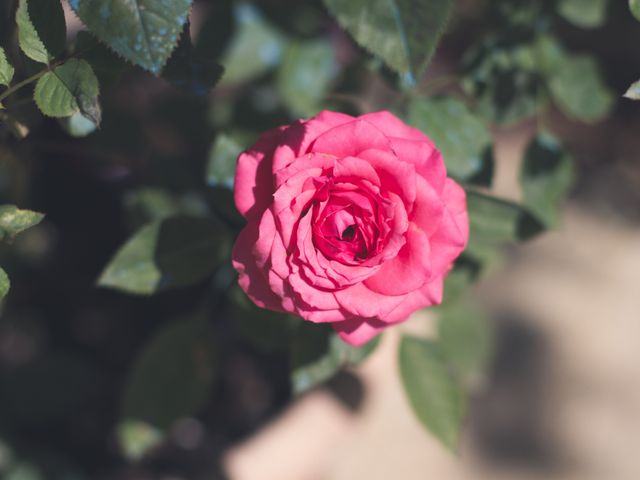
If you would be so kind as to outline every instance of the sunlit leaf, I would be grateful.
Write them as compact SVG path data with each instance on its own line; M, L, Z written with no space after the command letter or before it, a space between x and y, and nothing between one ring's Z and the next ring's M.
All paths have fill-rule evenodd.
M46 115L53 117L67 117L79 112L98 126L101 119L101 112L98 100L99 88L98 81L90 65L85 60L69 59L68 61L43 75L38 81L35 88L34 99L40 110Z
M0 240L11 239L23 231L40 223L43 219L44 215L40 213L28 210L22 210L13 205L2 205L0 208Z
M399 364L402 381L413 411L426 428L433 434L448 448L453 450L457 449L462 423L466 408L464 393L450 372L445 359L437 344L432 341L408 336L404 336L401 341L399 352Z
M191 0L70 0L70 5L90 31L125 59L156 74L160 72L176 46L191 5Z
M535 217L549 229L558 225L560 203L573 181L573 163L570 156L564 151L558 141L548 134L544 133L539 135L530 143L526 151L520 175L520 181L523 193L523 203Z
M47 49L30 18L27 0L20 0L19 7L16 12L16 21L18 28L18 36L19 46L26 56L37 62L46 64L54 58L54 54Z
M483 166L482 156L483 150L490 144L490 138L487 128L481 120L474 116L462 101L452 97L434 98L420 97L410 103L408 118L410 124L425 132L434 142L443 155L449 174L460 179L466 179L481 170Z
M8 62L4 49L0 46L0 85L9 86L12 80L15 71L13 66Z
M560 0L558 7L558 13L567 20L577 26L583 28L596 28L602 26L606 19L606 9L608 5L608 0Z
M63 52L66 41L66 28L63 8L60 0L26 0L29 19L42 43L45 47L47 52L51 58L55 58Z
M101 275L98 281L99 286L112 288L139 295L149 295L170 288L189 286L203 279L212 272L220 263L228 245L228 239L220 225L208 219L183 216L177 216L153 222L141 228L120 248Z
M448 0L324 0L325 4L341 26L350 33L359 44L382 59L391 68L413 80L417 79L428 63L446 26L453 2Z

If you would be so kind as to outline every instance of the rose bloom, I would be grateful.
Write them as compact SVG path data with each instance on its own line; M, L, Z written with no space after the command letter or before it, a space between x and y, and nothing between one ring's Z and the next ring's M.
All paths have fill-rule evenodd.
M447 175L442 156L430 139L417 129L409 127L389 112L383 111L355 117L326 110L314 117L266 132L254 145L238 157L234 194L237 208L247 221L234 246L233 265L239 273L239 285L257 306L273 310L295 314L310 322L330 322L342 339L352 345L361 345L389 326L404 321L416 310L442 302L443 279L469 239L465 191Z

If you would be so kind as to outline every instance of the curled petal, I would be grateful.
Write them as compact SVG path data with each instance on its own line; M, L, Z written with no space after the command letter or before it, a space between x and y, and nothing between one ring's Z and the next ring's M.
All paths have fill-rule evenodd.
M364 319L352 318L344 321L333 323L332 325L335 330L343 341L357 347L363 345L369 341L382 331L386 326L385 324L372 319Z

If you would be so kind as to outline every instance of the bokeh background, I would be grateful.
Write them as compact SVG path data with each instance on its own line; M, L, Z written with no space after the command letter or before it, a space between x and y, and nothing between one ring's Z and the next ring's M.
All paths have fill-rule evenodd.
M528 41L517 36L523 19L510 23L493 10L500 3L517 12L555 7L555 2L461 1L422 83L430 93L467 96L490 127L495 162L491 193L518 201L522 195L518 180L524 150L542 122L561 139L575 160L575 181L562 205L558 227L523 244L503 247L501 257L469 292L490 327L491 347L486 367L474 382L458 455L446 451L415 419L400 383L396 351L401 331L435 336L438 311L418 312L410 322L384 335L379 347L359 366L340 373L328 383L295 397L289 382L289 357L272 337L247 321L228 308L206 310L216 284L231 276L228 270L189 288L168 291L152 297L137 297L94 286L101 271L132 231L149 220L177 212L217 215L232 226L239 222L229 204L229 152L254 140L258 132L328 107L353 113L396 107L395 77L354 44L317 1L265 0L253 3L197 0L191 16L191 35L201 54L218 59L227 70L212 94L190 95L138 69L128 69L117 79L106 79L102 89L103 125L83 138L73 125L40 117L26 98L18 98L21 122L30 133L25 140L7 125L0 125L0 199L46 213L46 221L0 249L2 265L12 276L12 289L0 313L0 475L8 480L72 479L229 479L233 480L478 479L637 480L640 476L640 351L636 345L640 334L640 110L622 94L640 75L640 24L631 16L626 1L605 1L603 20L587 28L553 13L553 32L571 54L588 53L596 60L611 101L605 115L585 123L554 103L542 105L530 88L541 72L517 76L526 66L503 52ZM121 404L133 364L160 326L203 311L216 326L219 359L210 393L197 412L172 425L163 441L154 442L156 431L122 431ZM486 53L487 62L507 62L506 74L488 78L500 108L485 108L480 91L463 87L474 48L492 35L509 40ZM581 87L577 77L575 87L585 105L603 92ZM67 7L69 42L83 26ZM9 0L0 5L3 25L9 25L14 5ZM15 44L15 30L0 31L2 46ZM599 8L584 0L580 9Z

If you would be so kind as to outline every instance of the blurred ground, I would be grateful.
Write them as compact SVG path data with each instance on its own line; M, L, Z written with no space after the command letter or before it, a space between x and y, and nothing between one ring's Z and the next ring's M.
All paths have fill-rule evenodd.
M450 455L416 423L402 392L395 357L399 331L389 332L378 350L357 372L366 390L363 406L354 416L325 390L316 391L299 400L291 409L252 439L227 453L224 464L232 480L389 480L437 479L442 480L637 480L640 476L640 459L637 454L640 443L640 352L637 346L640 335L640 228L631 222L627 211L614 215L605 208L594 209L580 196L564 206L562 227L515 250L498 270L492 273L476 292L494 313L498 344L496 366L485 388L474 398L459 459ZM518 155L531 129L525 127L503 136L498 148L499 165L495 188L504 196L518 196L512 187ZM596 192L607 191L606 175L595 176ZM407 328L422 328L432 322L420 315Z

